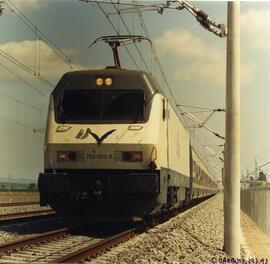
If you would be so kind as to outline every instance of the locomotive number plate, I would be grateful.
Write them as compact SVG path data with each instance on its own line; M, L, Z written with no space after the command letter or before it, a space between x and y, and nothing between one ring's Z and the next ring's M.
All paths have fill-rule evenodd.
M113 158L113 154L109 153L98 153L95 151L93 151L89 153L85 153L85 160L112 160Z

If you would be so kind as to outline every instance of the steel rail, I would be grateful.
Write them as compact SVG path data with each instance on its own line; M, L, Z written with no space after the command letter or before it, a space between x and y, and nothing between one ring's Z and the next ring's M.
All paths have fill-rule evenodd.
M15 219L26 218L35 216L46 215L55 214L55 211L51 209L47 209L49 210L40 210L24 212L11 213L7 214L0 214L0 223L3 220L8 220Z
M29 237L8 242L1 244L0 245L0 256L4 255L5 254L10 251L11 251L27 246L50 240L57 238L66 236L68 232L69 229L67 228L64 228L56 230L48 232L47 232L40 234L32 235Z
M77 263L96 256L102 252L103 251L107 250L112 247L117 245L118 244L128 240L135 236L138 232L137 229L133 228L133 229L128 230L118 234L105 239L90 246L89 246L65 256L54 260L52 263Z
M10 207L17 206L32 205L39 204L39 201L34 201L30 202L16 202L12 203L14 202L8 203L0 203L0 207Z

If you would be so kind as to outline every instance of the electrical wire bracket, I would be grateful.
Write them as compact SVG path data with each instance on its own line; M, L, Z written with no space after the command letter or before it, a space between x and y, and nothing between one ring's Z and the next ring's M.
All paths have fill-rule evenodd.
M211 19L207 13L193 6L184 0L169 0L164 3L152 4L141 4L122 2L119 1L117 2L102 0L80 0L78 1L90 3L117 4L125 6L131 6L131 7L119 9L117 12L110 12L106 14L106 16L124 14L138 12L152 11L156 11L162 15L166 9L170 9L181 10L186 9L189 13L193 15L202 27L216 35L221 38L225 38L227 35L227 26L224 24L220 24L216 23L213 19Z
M205 124L209 119L215 111L216 110L222 111L222 113L224 109L214 109L213 113L211 113L205 121L202 121L193 115L180 105L179 104L175 106L177 107L182 111L182 115L184 115L197 125L198 128L204 128L210 132L217 137L221 139L225 140L225 137L221 135L214 131Z
M217 23L208 16L208 14L201 10L193 6L187 2L183 0L178 0L179 3L182 8L184 8L193 15L202 27L220 37L223 38L227 36L227 28L225 24L219 24Z
M0 1L0 17L3 13L4 8L1 6L3 3L3 1Z

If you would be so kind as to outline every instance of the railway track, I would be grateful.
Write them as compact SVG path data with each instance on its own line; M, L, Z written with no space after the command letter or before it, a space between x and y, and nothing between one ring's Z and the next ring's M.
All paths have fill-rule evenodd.
M62 263L70 262L74 263L88 259L113 246L129 239L136 235L136 229L131 229L110 237L108 238L98 238L74 235L70 236L70 229L66 228L63 228L58 230L30 236L26 238L4 243L5 244L0 245L0 262L25 262L29 263L33 262Z
M60 258L54 260L54 263L79 263L91 260L91 258L94 258L99 255L103 252L123 242L128 240L141 233L159 224L164 222L172 217L177 215L190 209L194 206L208 199L204 197L205 198L200 198L185 206L180 209L173 209L164 214L157 217L151 219L146 223L139 225L135 228L130 229L110 237L102 240L95 244L89 246L82 249Z
M0 223L4 223L5 222L21 220L29 218L35 218L43 216L55 215L55 212L51 209L47 209L49 210L40 210L21 212L5 214L0 214Z
M57 259L61 258L61 257L70 255L72 253L81 249L97 243L103 239L78 235L70 235L71 230L67 228L63 228L58 230L57 230L35 235L32 235L26 238L4 243L5 244L0 245L0 262L4 263L9 262L18 263L16 262L25 263L31 263L42 262L47 263L51 262L55 263Z
M137 233L138 235L138 230L134 228L129 230L128 230L100 241L87 247L85 247L81 249L63 257L54 260L53 262L56 263L77 263L89 260L94 257L98 255L102 252L107 250L121 243L130 239L136 235Z
M55 263L73 263L84 262L92 259L113 247L121 243L130 239L140 233L156 225L165 221L178 213L184 212L200 202L199 201L190 205L186 206L179 211L172 210L166 213L168 214L149 220L148 222L112 236L100 238L84 235L76 235L71 229L65 228L36 235L32 235L26 238L5 243L0 246L0 262L11 262L32 263L36 262Z

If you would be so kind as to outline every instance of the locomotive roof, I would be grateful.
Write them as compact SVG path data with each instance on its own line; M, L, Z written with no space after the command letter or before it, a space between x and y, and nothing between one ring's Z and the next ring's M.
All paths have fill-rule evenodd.
M162 93L161 89L157 82L149 73L143 71L109 68L110 69L105 69L85 70L69 72L65 73L60 80L54 89L52 93L55 96L59 95L65 90L76 90L101 89L95 85L96 78L101 77L105 78L110 76L113 80L111 87L111 89L127 89L136 90L140 89L143 90L148 98L157 93Z

